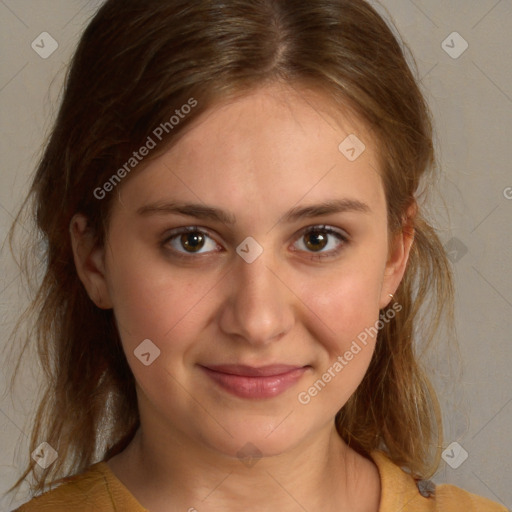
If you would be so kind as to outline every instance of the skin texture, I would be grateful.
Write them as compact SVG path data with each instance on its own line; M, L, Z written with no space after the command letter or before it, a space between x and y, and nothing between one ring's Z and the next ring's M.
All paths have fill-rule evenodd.
M74 216L71 228L77 270L92 300L101 308L113 308L125 351L136 380L141 426L129 448L108 462L112 470L144 506L156 512L167 510L298 510L377 511L381 486L374 464L347 447L335 431L334 417L362 381L374 350L374 338L305 406L296 399L299 393L309 389L365 329L374 325L402 278L412 240L401 233L391 239L387 229L386 203L374 141L362 123L353 116L337 114L321 96L274 84L217 106L190 125L175 146L118 186L105 247L95 247L83 216ZM277 363L308 367L298 382L280 395L263 399L240 398L220 388L199 365L242 364L257 367ZM351 210L289 220L284 215L293 208L346 199L366 204L366 211ZM234 224L154 209L168 203L190 203L206 205L229 212ZM206 234L199 254L187 252L175 230L194 225ZM337 148L350 133L366 143L366 150L352 163ZM161 350L159 358L145 367L133 352L144 339L149 339ZM311 243L304 230L313 226L327 226L346 236L346 242L322 230L325 248ZM235 250L249 236L263 248L263 254L249 264ZM257 451L259 458L250 465L236 454L243 448Z

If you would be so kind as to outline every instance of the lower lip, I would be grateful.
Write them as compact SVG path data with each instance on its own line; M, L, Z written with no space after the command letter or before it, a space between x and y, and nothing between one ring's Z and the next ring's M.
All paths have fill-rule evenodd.
M298 382L307 370L307 367L298 368L278 375L268 376L243 376L230 374L214 371L206 367L202 367L209 377L225 390L238 397L252 399L261 399L274 397L281 394Z

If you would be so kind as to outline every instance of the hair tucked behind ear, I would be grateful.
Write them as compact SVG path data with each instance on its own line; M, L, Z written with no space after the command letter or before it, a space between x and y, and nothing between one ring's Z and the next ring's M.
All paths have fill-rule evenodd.
M362 118L375 135L380 150L381 172L387 197L390 232L402 229L405 212L415 199L421 179L431 182L434 162L429 111L395 36L374 9L363 0L314 0L295 2L282 0L107 0L84 32L70 67L58 116L34 179L26 207L34 205L34 220L48 247L43 279L30 309L33 327L23 346L36 344L46 380L31 439L31 451L44 440L58 450L59 458L44 472L30 459L15 488L33 471L36 492L59 477L79 472L107 454L119 451L130 439L139 423L133 376L122 351L112 313L93 306L76 274L69 237L69 223L74 213L84 213L99 244L103 243L108 227L108 216L114 191L100 200L95 193L175 110L194 98L198 105L173 129L164 134L154 156L169 146L186 126L217 101L277 81L318 91L331 100L334 108L350 108ZM417 360L416 345L432 340L443 311L449 313L452 300L451 278L444 250L420 211L415 222L415 240L406 275L395 297L403 310L380 331L375 356L361 385L336 419L341 436L363 454L382 446L393 460L419 475L427 475L437 463L441 441L435 396ZM416 340L420 325L423 340Z

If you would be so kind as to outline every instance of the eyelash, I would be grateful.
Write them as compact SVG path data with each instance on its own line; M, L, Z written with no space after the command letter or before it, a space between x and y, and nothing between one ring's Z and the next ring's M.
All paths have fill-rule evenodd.
M344 231L325 225L314 225L303 229L297 238L297 241L311 233L319 232L323 234L332 235L338 239L339 245L336 249L324 252L317 252L298 249L294 249L294 251L301 252L305 252L309 254L310 259L318 261L328 258L332 258L337 256L349 242L349 237ZM180 251L170 247L168 243L184 234L191 233L200 233L215 241L206 229L198 226L186 226L188 227L178 228L167 234L161 243L162 248L171 252L174 257L190 261L192 257L200 257L210 254L211 251L203 253L189 253L185 251Z

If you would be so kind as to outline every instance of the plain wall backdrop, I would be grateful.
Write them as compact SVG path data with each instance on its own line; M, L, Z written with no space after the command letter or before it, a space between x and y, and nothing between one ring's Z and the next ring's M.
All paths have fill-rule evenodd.
M444 457L434 481L454 484L512 507L511 464L512 392L512 237L512 58L512 0L383 0L382 5L389 10L401 35L415 57L422 86L433 112L437 133L438 154L442 175L439 187L446 206L436 197L435 203L440 235L448 250L456 278L456 320L460 345L462 373L447 381L446 375L451 364L442 339L439 353L429 359L443 410L445 426ZM28 188L29 182L56 110L67 63L86 24L101 2L97 0L0 0L1 54L0 83L1 132L0 143L0 244L3 240ZM15 481L23 462L30 456L27 442L36 402L38 367L36 362L25 369L15 396L0 395L0 494ZM2 246L0 254L0 348L6 347L11 330L24 302L19 273L6 246ZM0 510L11 510L29 498L21 493L17 498L0 496ZM2 392L6 389L8 369L3 354L0 378Z

